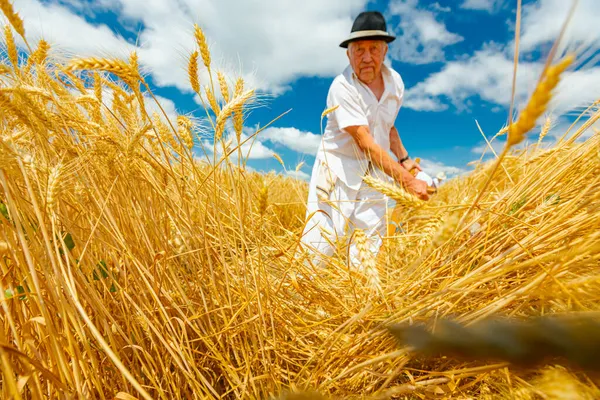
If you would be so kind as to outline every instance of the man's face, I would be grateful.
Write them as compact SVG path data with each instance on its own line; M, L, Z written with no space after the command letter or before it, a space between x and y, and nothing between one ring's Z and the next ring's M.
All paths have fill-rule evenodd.
M369 84L375 80L379 75L381 71L381 67L385 58L387 51L387 46L385 42L380 40L360 40L351 43L347 52L350 64L359 79L367 84Z

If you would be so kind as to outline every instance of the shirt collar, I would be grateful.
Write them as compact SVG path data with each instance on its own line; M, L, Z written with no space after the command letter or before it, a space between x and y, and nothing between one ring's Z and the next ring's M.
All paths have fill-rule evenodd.
M392 77L390 69L384 62L381 69L382 74L384 82L384 91L380 100L382 102L388 94L392 92L392 88L394 83ZM363 82L359 80L352 67L349 63L344 72L349 80L354 80L358 84L366 86Z

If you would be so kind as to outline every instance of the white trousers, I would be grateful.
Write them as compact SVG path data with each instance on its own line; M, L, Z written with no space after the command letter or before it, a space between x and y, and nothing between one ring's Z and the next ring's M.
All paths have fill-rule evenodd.
M363 182L358 190L349 188L338 178L330 174L330 170L317 160L314 167L310 183L307 205L306 224L303 234L302 243L314 255L312 262L317 266L322 266L326 259L334 253L334 247L336 240L343 236L350 238L355 229L363 230L368 240L369 249L374 257L379 252L383 239L387 232L387 212L394 202L386 196L371 188ZM349 249L349 253L351 266L362 270L355 241L351 241Z

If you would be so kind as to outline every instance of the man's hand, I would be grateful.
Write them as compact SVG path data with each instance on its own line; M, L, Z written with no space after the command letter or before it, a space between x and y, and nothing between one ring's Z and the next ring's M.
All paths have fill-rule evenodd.
M419 198L426 201L430 198L429 194L427 190L427 183L419 179L414 178L410 180L406 183L407 190L414 194Z
M417 171L422 171L422 170L419 164L415 161L409 158L409 159L405 161L402 163L401 164L404 168L410 172L414 169L417 169Z

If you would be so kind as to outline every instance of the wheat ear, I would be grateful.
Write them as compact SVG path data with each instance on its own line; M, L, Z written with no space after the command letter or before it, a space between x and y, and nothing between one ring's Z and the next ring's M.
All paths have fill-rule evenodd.
M471 206L464 215L459 224L460 226L476 206L491 182L494 175L510 148L524 140L526 135L534 126L539 116L545 112L548 103L552 96L552 92L558 83L560 76L574 61L574 55L570 54L561 61L554 65L549 67L543 72L538 84L533 93L528 103L521 113L517 121L509 125L508 130L508 137L503 151L497 159L485 183Z
M205 67L210 71L211 60L210 51L209 51L205 36L201 28L196 24L194 27L194 35L197 43L200 49L200 51Z
M243 130L243 121L244 123L243 114L243 105L240 105L234 112L233 117L233 121L234 129L236 133L236 138L239 144L241 139L241 135ZM243 78L238 78L235 85L234 94L235 97L239 97L242 94L244 86L244 82Z
M216 140L220 140L224 130L226 120L233 112L243 106L254 94L254 90L249 90L244 92L240 95L235 97L229 102L225 106L218 115L216 122L216 126L215 135Z
M19 74L18 59L18 54L11 27L7 24L5 27L5 37L7 49L7 54L10 61L16 73Z
M210 88L206 87L205 88L205 92L209 103L213 111L217 116L219 115L221 111L213 92Z
M541 130L540 133L538 141L538 147L546 136L550 129L551 128L552 120L550 117L547 117Z
M548 103L552 96L552 92L559 82L560 76L574 61L574 55L569 55L553 66L548 67L539 83L533 93L528 103L521 113L517 121L510 125L508 131L507 147L511 147L523 141L527 133L534 127L537 120L541 114L545 112Z
M220 70L217 74L220 87L220 90L223 98L225 102L229 102L230 100L230 95L228 86L225 77L221 71Z
M198 55L199 57L198 51L194 51L190 56L188 67L188 74L191 86L194 91L200 96L200 87L198 77Z
M15 30L23 39L27 43L25 35L24 22L20 17L17 12L15 12L13 7L11 3L7 0L0 0L0 8L8 20Z
M376 267L376 260L373 254L369 248L368 241L369 241L364 231L360 229L356 229L354 233L354 238L362 271L366 279L366 284L370 289L381 292L379 273Z
M178 133L187 148L191 150L193 146L193 138L192 134L191 129L193 125L192 121L187 117L182 115L177 116L178 129Z
M264 183L263 181L263 185L260 190L259 194L258 211L261 216L265 216L268 205L268 201L269 193L268 186L265 181Z
M140 79L138 71L131 65L119 59L88 58L76 59L70 62L66 68L67 71L82 70L88 69L89 70L99 70L109 72L115 74L133 89L134 83Z
M415 208L423 206L424 202L420 200L403 189L401 187L384 182L367 174L363 179L366 184L374 189L396 201L400 205L408 207L413 207Z
M47 190L47 196L46 200L47 208L50 213L54 213L56 204L57 197L61 187L61 177L64 171L64 164L60 163L55 166L52 169L49 176Z
M38 45L37 49L33 52L30 58L31 61L37 64L42 64L46 59L48 55L48 53L50 49L50 45L45 40L41 39L38 44Z

